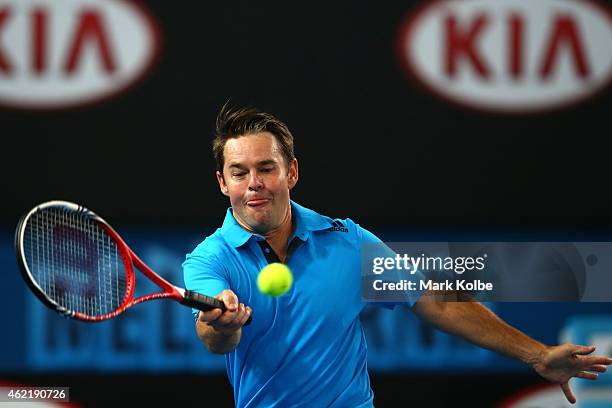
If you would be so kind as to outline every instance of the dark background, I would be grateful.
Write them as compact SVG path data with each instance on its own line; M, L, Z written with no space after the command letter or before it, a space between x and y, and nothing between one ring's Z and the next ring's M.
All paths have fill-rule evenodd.
M229 202L218 191L210 145L216 113L225 101L253 105L276 115L293 130L301 178L291 197L300 203L332 217L349 217L372 231L453 228L455 232L500 228L518 233L527 230L547 234L565 230L609 232L612 224L608 138L612 99L610 90L579 105L558 111L523 116L482 113L451 105L422 90L408 78L395 52L399 26L420 1L375 4L368 1L300 2L198 1L174 2L156 0L142 3L157 18L164 41L159 60L147 77L134 88L106 102L76 109L37 112L0 108L0 134L4 136L0 185L0 224L13 229L20 215L39 202L57 198L77 202L95 211L117 227L150 228L158 232L167 229L207 230L221 223ZM107 375L12 373L12 382L71 385L75 400L87 406L107 406L136 391L138 402L168 401L231 404L233 396L225 375L146 375L139 373ZM459 401L469 402L477 383L480 406L491 406L525 386L542 383L534 374L437 373L374 374L371 381L380 407L399 403L448 407Z
M4 149L2 188L6 198L0 202L2 220L9 223L30 206L55 196L83 203L116 223L218 224L227 205L216 184L210 142L217 110L229 97L237 104L252 104L272 113L287 123L294 135L302 175L293 198L327 215L349 217L370 225L509 223L520 222L525 225L610 224L610 197L607 182L610 162L606 139L612 94L608 92L571 109L529 116L513 116L479 113L449 105L410 82L394 50L400 23L420 2L400 2L376 6L364 1L308 2L267 2L256 6L246 1L229 3L148 1L145 5L158 19L164 42L159 61L147 78L130 91L106 103L75 110L42 113L1 110L2 133L13 143Z

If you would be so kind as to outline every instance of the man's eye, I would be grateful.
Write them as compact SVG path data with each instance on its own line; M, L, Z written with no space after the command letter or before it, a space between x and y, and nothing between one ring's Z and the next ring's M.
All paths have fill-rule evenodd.
M272 168L263 168L262 167L261 172L266 173L268 173L272 171L274 169Z
M241 172L239 173L233 173L232 176L235 177L242 177L247 173Z

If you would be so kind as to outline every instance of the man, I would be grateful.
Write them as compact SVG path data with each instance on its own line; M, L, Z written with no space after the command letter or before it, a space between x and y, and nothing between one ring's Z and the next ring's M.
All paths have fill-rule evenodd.
M373 397L367 372L365 336L358 317L365 305L360 298L360 244L381 242L378 238L349 219L333 220L290 201L290 191L298 182L298 162L294 156L292 135L286 125L271 115L250 108L230 109L225 106L218 115L213 150L217 165L216 175L222 193L229 197L231 207L227 212L223 226L201 243L187 258L183 264L186 287L222 300L228 310L216 309L207 313L195 311L197 334L211 352L225 354L228 376L233 386L236 405L240 407L285 406L373 407ZM476 344L530 364L541 376L560 385L568 400L573 403L575 399L568 384L570 377L597 379L597 372L604 372L612 359L587 355L594 351L593 347L566 344L554 347L547 347L508 325L478 302L447 302L425 301L423 296L418 299L406 299L416 314L440 329L462 337ZM285 262L294 272L294 285L285 296L273 298L258 292L255 281L259 270L271 262ZM244 325L253 313L251 325Z

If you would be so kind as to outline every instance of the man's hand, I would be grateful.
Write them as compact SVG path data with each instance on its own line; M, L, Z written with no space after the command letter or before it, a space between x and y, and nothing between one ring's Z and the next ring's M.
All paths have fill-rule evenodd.
M605 372L608 365L612 364L612 359L604 356L587 356L595 350L595 346L584 346L569 344L565 344L558 346L548 347L541 353L536 362L532 364L536 372L549 381L560 384L562 390L570 403L575 403L576 399L571 390L569 384L569 380L574 377L592 380L596 380L598 376L597 372Z
M199 322L206 323L220 333L226 335L230 335L239 330L245 324L252 312L251 308L239 302L237 296L229 289L218 294L215 298L223 302L226 308L225 313L220 309L216 309L206 312L200 311L198 318Z

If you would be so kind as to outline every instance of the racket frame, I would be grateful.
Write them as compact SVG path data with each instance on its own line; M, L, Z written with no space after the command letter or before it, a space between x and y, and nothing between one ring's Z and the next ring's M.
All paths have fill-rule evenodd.
M115 317L134 305L150 300L169 298L176 300L183 304L199 309L211 310L217 307L225 310L224 304L219 300L174 286L151 269L132 251L120 236L106 221L92 211L84 207L67 201L55 200L37 205L20 219L15 233L15 251L22 276L35 295L47 306L64 316L87 322L98 322ZM93 316L80 312L68 309L60 305L48 296L38 283L29 269L25 255L24 246L25 229L32 215L49 207L63 207L93 221L105 232L116 245L124 265L126 273L126 291L120 306L111 312L101 315ZM135 277L134 266L164 291L145 295L134 298L135 284Z

